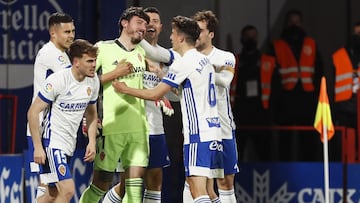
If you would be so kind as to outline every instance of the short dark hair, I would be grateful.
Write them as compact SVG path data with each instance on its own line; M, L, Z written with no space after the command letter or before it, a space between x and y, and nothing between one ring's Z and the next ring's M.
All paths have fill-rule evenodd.
M257 31L257 28L255 26L251 25L247 24L249 25L244 26L241 31L241 36L244 36L245 35L245 31L246 32L249 30L253 30Z
M130 21L131 18L135 16L139 16L137 17L144 19L148 24L150 20L149 16L144 12L144 11L142 7L129 7L123 12L120 18L118 23L119 25L119 31L121 32L123 28L122 24L121 26L121 21L124 20Z
M172 18L172 27L176 29L180 32L186 35L185 38L186 42L192 44L190 45L195 45L195 43L198 38L200 34L200 29L196 21L191 18L190 18L183 16L177 16Z
M202 10L204 11L199 11L194 14L193 19L196 21L206 21L207 25L207 29L211 32L214 32L214 34L217 28L219 22L215 14L210 10Z
M69 23L73 22L73 19L69 14L57 12L52 14L51 14L49 18L48 23L49 28L50 28L55 25L59 25L61 23Z
M68 54L71 61L72 62L74 58L82 58L83 54L88 54L89 56L96 57L98 52L98 48L99 47L95 46L86 40L82 39L76 39L70 46L70 47L68 50Z
M358 21L354 23L353 27L355 27L360 26L360 21Z
M158 13L156 14L160 15L160 11L155 7L148 7L143 10L146 14L148 12L151 13Z

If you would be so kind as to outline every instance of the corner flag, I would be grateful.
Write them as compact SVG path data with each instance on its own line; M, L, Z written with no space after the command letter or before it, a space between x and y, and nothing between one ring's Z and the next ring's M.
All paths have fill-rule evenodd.
M316 114L314 124L315 129L320 133L320 138L323 143L324 141L324 133L326 133L328 140L329 140L333 137L335 130L334 132L334 127L332 121L330 108L329 101L327 93L326 85L326 81L325 77L322 77L321 82L319 98L319 102L318 102ZM323 132L326 130L327 132Z

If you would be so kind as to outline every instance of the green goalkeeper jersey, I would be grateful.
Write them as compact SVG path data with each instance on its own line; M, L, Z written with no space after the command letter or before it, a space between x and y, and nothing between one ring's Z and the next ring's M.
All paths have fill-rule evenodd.
M123 133L140 132L147 132L147 125L144 100L131 96L125 94L117 93L112 86L111 82L103 84L103 118L102 122L103 126L103 134L107 135ZM102 75L115 69L118 63L124 59L132 64L134 68L133 72L123 77L118 77L119 81L125 82L130 87L139 89L143 89L143 74L146 68L145 59L145 53L139 44L132 51L128 51L121 47L121 44L118 43L117 40L102 41L98 42L99 51L96 63L96 69L102 68Z

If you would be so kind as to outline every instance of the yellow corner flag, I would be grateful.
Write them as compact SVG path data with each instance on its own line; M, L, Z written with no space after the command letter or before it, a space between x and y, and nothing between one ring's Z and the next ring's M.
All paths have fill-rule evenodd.
M330 108L329 101L327 93L326 85L326 81L325 77L322 77L321 82L319 98L319 102L318 102L316 114L314 124L315 129L320 133L320 138L322 142L324 141L323 136L324 138L324 131L323 133L324 128L326 128L328 141L329 140L333 137L335 130L334 132L334 127L332 121Z

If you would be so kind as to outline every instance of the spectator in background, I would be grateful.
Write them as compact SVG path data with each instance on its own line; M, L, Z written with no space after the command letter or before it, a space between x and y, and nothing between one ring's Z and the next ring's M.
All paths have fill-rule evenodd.
M335 101L335 111L334 116L336 125L345 126L357 130L357 97L358 97L357 93L359 88L360 64L360 22L357 22L353 27L352 33L346 46L339 49L332 55L332 60L335 67L335 85L334 89ZM341 146L337 145L336 149L339 150L333 155L336 156L336 154L340 155L340 150ZM340 156L336 159L340 160Z
M323 71L323 64L315 40L307 35L303 26L303 22L302 13L297 10L289 10L285 17L284 27L280 39L274 40L272 54L276 57L277 67L276 72L281 76L277 86L279 94L274 95L275 106L274 108L275 122L279 125L308 126L312 126L314 120L320 85L320 81ZM321 159L321 149L321 145L315 132L304 131L301 133L292 133L289 131L282 131L284 136L279 136L280 158L281 161L317 161Z
M275 57L263 54L258 48L258 33L257 28L252 25L246 25L241 32L241 38L242 50L237 56L237 62L234 79L233 79L232 83L234 114L236 125L241 128L241 126L258 125L269 125L271 122L269 106L271 91L271 85L273 73L275 65ZM257 161L261 161L268 160L270 153L270 147L269 142L271 138L268 133L264 132L256 133L251 133L254 131L249 131L238 129L237 132L237 136L239 143L240 155L242 160Z

